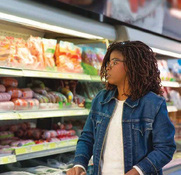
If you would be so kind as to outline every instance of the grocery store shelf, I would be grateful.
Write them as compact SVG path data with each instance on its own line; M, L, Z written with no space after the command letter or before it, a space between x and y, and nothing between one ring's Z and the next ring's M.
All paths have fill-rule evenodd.
M52 72L43 71L29 70L22 70L24 78L25 77L33 77L50 78L63 79L67 79L82 80L91 80L91 77L90 76L85 74L72 73L68 73Z
M72 109L68 108L70 109L54 110L48 110L50 111L46 110L32 111L22 111L22 112L20 111L18 112L20 120L21 119L30 119L41 118L54 117L58 117L75 116L87 115L89 114L89 110L87 109Z
M11 163L12 163L16 162L16 156L15 155L11 155L7 154L8 155L4 154L1 156L0 157L0 165Z
M179 82L167 81L163 81L161 82L162 86L169 87L181 87L181 84Z
M19 115L17 114L19 113L11 112L0 112L0 120L7 120L20 119Z
M14 76L27 77L32 77L45 78L62 79L78 80L93 81L100 81L100 77L98 76L92 76L84 74L74 73L64 73L49 71L40 71L36 70L18 69L12 68L0 67L0 75L3 76L11 76L16 77Z
M68 152L75 151L76 147L77 146L71 146L63 148L58 148L50 150L46 150L33 153L31 153L20 155L17 156L17 161L25 160L30 159L41 157L47 156L51 155L64 153Z
M50 143L44 144L35 145L31 146L22 147L15 149L16 155L17 162L18 161L23 160L30 159L34 158L47 156L55 154L59 154L67 152L75 151L77 142L77 139L73 139L71 140L63 141Z
M75 116L81 116L90 114L88 109L74 108L72 109L68 108L70 109L54 110L47 110L29 111L24 111L0 112L0 120L9 120L26 119L36 119L40 118L57 117Z
M169 112L177 112L179 110L174 106L167 106L168 113Z
M23 76L23 72L19 69L8 68L2 67L0 69L0 75L3 76L1 75L10 76Z

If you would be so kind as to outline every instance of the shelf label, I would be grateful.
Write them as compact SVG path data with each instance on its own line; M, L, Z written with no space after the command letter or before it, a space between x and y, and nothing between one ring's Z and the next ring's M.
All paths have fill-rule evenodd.
M5 164L16 162L16 156L14 155L7 155L9 156L1 157L0 160L0 165Z
M57 148L57 143L53 142L48 144L48 148L46 149L53 149Z
M37 145L31 146L31 152L33 152L42 151L46 149L44 144L39 144L41 145Z
M30 152L30 148L28 146L26 147L15 148L15 151L16 155L25 154Z

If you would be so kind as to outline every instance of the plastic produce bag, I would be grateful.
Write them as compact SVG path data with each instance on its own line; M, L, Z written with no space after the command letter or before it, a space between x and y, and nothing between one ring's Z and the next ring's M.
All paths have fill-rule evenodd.
M11 97L12 96L8 93L0 93L0 102L10 101Z
M18 85L18 81L16 79L12 78L8 78L4 77L6 78L1 78L1 82L4 86L9 87L17 87Z
M22 97L22 91L20 89L12 87L8 87L10 88L7 88L7 93L11 95L11 98L18 98Z
M33 55L36 61L35 60L34 67L31 68L33 69L41 69L39 70L45 69L45 64L43 56L43 52L42 41L40 37L36 37L30 36L30 37L27 42L27 46L31 54L32 55Z
M59 71L64 72L68 72L83 73L83 70L81 66L81 53L82 51L80 47L76 46L72 43L63 41L60 41L56 48L55 57L56 55L56 63L58 70Z
M43 51L45 66L48 70L49 69L55 68L55 64L54 57L57 41L58 40L50 39L44 39L43 37L42 41L43 47Z
M6 91L6 89L4 85L0 84L0 91L1 93Z

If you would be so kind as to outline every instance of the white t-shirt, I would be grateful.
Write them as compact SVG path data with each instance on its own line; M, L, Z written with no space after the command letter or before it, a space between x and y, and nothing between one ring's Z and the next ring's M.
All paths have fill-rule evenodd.
M117 105L112 117L110 120L109 127L108 126L107 136L104 147L102 165L102 175L124 175L124 153L123 142L122 123L122 114L124 101L121 101L117 100Z

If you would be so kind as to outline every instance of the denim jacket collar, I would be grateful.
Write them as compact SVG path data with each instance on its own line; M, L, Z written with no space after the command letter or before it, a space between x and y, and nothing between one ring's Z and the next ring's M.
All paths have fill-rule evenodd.
M107 103L111 101L112 99L116 99L118 92L117 88L115 89L110 91L110 92L104 100L100 102L102 105ZM128 97L125 102L125 105L126 103L129 107L133 108L137 106L138 106L140 99L134 101L129 97Z

